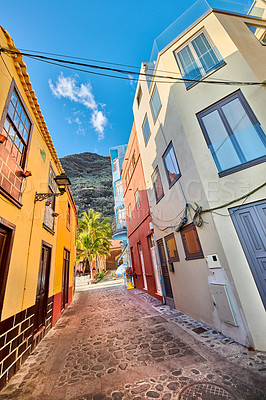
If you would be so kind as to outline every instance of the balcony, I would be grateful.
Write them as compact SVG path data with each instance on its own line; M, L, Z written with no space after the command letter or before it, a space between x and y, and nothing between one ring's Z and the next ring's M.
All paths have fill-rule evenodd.
M120 240L125 240L123 239L127 238L127 231L126 222L125 220L121 222L116 222L115 220L112 224L113 239Z
M241 15L249 15L253 1L249 0L249 4L242 4L226 0L198 0L179 17L155 39L147 71L147 81L149 89L152 82L155 69L159 53L167 47L169 46L194 25L203 17L208 14L212 10L218 10L228 12L230 12ZM213 49L211 50L215 51L217 50Z

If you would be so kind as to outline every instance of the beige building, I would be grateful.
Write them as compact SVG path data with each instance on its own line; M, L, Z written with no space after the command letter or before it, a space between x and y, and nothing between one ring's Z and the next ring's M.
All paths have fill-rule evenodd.
M166 302L187 314L245 345L260 350L266 350L266 319L265 315L266 299L265 273L266 267L266 188L265 184L266 168L266 116L265 112L266 86L261 83L266 81L266 20L252 16L214 10L197 4L175 22L156 40L157 54L154 50L149 64L142 63L141 75L136 92L133 109L157 245L165 288Z

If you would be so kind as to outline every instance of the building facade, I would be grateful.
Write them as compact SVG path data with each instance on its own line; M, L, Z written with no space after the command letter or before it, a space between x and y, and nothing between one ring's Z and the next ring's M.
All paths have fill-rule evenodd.
M162 300L162 293L160 276L154 240L152 220L151 219L146 187L140 155L137 136L136 134L135 123L133 125L122 168L122 177L127 226L127 232L135 287L146 292L159 299Z
M265 180L266 142L265 135L266 123L264 106L266 98L265 86L261 83L265 81L266 48L265 43L266 21L242 12L217 11L206 6L207 2L197 2L194 7L177 20L156 42L157 53L153 53L150 62L142 64L141 79L137 86L133 110L148 196L164 281L169 280L176 308L245 345L260 350L266 350L265 308L266 304L265 265L265 227L266 193ZM166 296L171 301L171 292Z
M112 169L113 188L114 196L114 204L115 220L112 227L113 231L113 240L119 240L121 245L122 251L121 257L124 262L128 262L130 264L128 248L127 234L126 217L124 201L123 196L123 188L122 183L121 172L122 166L126 151L127 145L119 145L121 146L110 147L110 157Z
M21 55L9 56L2 51L0 65L1 92L0 97L0 279L1 283L0 296L0 387L2 387L19 368L22 363L71 301L73 293L73 275L75 264L75 241L77 218L75 205L69 188L62 196L53 196L45 199L43 195L59 193L54 178L60 175L63 171L31 84ZM9 34L1 26L0 31L0 44L1 48L17 51Z

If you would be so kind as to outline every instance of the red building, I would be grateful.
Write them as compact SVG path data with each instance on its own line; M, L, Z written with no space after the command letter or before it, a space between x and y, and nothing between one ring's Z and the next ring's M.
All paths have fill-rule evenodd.
M161 300L162 300L162 293L159 273L153 234L152 223L146 189L144 176L136 132L134 123L132 129L124 159L122 170L122 178L127 224L127 234L129 243L131 260L135 287Z

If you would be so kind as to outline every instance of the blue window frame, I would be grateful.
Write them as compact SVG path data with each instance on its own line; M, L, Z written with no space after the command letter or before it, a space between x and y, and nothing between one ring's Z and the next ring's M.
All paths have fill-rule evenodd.
M155 87L152 95L150 105L151 103L151 108L154 121L155 122L157 118L161 108L161 103L157 87L156 85Z
M223 176L262 162L266 160L266 136L261 126L240 90L238 90L201 112L197 114L197 117L206 141L219 173L219 176Z
M173 186L176 181L181 177L181 175L178 164L173 146L171 142L163 155L163 159L165 167L169 185L169 188Z
M142 125L143 133L145 142L145 146L146 145L149 139L150 135L151 131L150 133L150 128L148 120L147 114L146 114L144 119L143 126Z
M212 45L209 39L207 39L206 33L202 32L195 36L180 49L175 52L175 56L181 72L185 82L186 88L188 88L195 84L195 82L201 79L212 71L218 68L225 63L216 47Z

